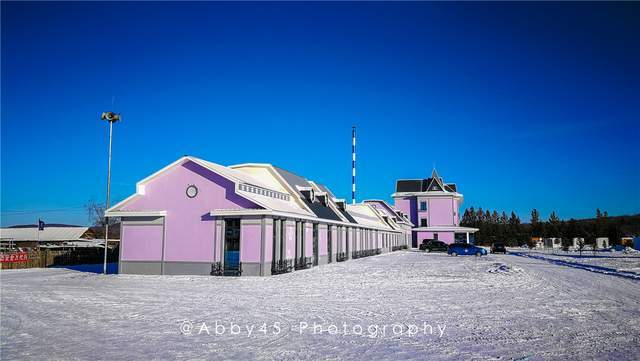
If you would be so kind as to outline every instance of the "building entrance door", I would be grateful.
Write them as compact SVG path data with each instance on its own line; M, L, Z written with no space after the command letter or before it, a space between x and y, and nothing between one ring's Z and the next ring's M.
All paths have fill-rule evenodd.
M224 276L238 276L241 274L240 253L240 219L225 219L225 234L224 257Z

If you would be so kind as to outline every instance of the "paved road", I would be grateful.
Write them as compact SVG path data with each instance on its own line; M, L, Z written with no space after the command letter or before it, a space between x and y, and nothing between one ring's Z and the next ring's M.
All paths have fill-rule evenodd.
M291 359L499 359L640 359L640 282L551 264L543 261L507 255L490 255L486 257L457 257L406 251L329 265L285 275L266 278L226 278L183 276L170 277L121 275L105 276L57 269L0 271L2 328L0 334L2 359L173 359L180 358ZM232 334L231 322L241 326L239 334ZM216 322L226 331L215 334Z

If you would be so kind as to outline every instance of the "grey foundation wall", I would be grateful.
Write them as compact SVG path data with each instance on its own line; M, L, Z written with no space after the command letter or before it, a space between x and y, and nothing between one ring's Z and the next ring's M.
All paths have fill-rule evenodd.
M128 274L151 275L161 275L162 265L160 261L152 262L154 261L119 261L119 267L118 274Z
M210 275L212 268L212 263L210 262L206 263L202 262L170 262L164 261L164 275Z
M243 262L241 266L242 266L242 276L260 276L261 274L261 264L259 263L247 263ZM269 266L269 272L270 270L270 264Z

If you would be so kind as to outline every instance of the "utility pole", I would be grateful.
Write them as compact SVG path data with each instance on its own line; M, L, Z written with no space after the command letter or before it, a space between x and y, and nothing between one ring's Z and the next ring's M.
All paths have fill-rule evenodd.
M113 122L114 123L120 120L120 115L112 112L105 112L101 114L101 119L109 122L109 136L108 159L107 186L106 200L104 220L105 222L105 231L104 254L103 272L106 276L107 272L107 263L108 247L109 225L109 221L106 216L106 212L110 206L110 186L111 170L112 148Z

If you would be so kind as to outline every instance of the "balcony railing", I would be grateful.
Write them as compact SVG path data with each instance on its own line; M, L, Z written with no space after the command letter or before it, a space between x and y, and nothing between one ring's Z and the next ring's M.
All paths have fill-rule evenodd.
M337 262L342 262L347 260L347 256L346 252L341 252L337 254L336 259Z
M301 257L296 260L295 269L298 270L311 268L313 265L313 258L311 257Z
M293 269L293 260L291 259L286 259L284 260L280 260L272 264L272 268L271 273L274 275L286 273L291 272Z

